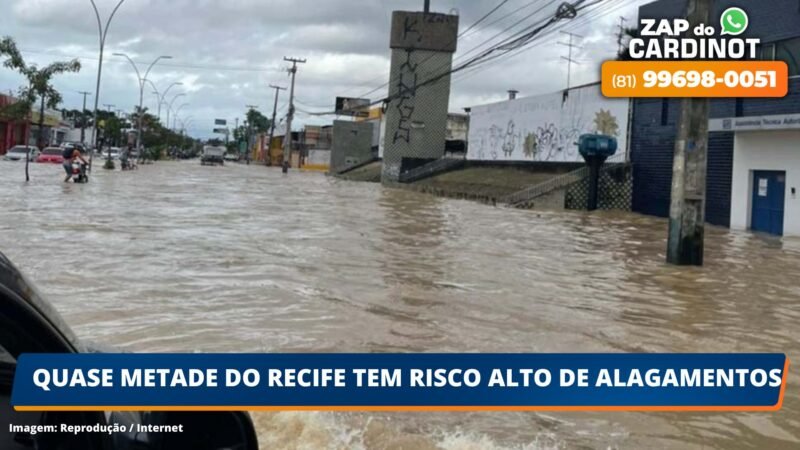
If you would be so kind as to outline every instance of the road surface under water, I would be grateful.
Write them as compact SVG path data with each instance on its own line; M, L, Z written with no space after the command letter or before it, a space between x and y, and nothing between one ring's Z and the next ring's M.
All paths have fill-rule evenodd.
M783 352L800 360L800 241L775 239L714 228L707 229L707 265L703 268L680 268L664 265L666 221L629 214L518 211L335 180L318 174L290 173L253 166L200 167L199 162L162 162L131 173L97 173L89 185L62 184L60 166L32 165L32 183L23 183L23 165L0 161L0 191L3 195L0 228L0 249L28 274L83 338L142 352ZM570 448L765 449L800 448L800 376L791 371L784 409L776 414L515 413L377 414L287 413L254 415L264 449L527 449Z

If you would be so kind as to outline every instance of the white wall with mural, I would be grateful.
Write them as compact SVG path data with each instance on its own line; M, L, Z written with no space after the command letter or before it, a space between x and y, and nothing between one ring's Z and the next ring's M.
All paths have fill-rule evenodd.
M617 137L619 145L618 154L626 152L629 114L629 99L611 99L603 97L599 83L570 90L566 98L563 91L550 94L473 107L471 111L469 138L468 160L558 162L583 162L575 144L580 135L590 133L606 134Z

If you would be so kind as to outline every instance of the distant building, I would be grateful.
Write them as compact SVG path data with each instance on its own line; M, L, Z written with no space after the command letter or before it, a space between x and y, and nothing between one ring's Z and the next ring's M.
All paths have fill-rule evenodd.
M446 152L455 153L466 153L470 118L468 114L449 113L446 128Z

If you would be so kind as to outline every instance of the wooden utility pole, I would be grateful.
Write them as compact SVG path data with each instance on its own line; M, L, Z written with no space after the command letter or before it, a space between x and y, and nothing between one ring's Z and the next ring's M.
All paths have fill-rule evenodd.
M77 93L84 95L83 96L83 107L81 111L80 117L81 123L81 144L85 144L85 131L86 125L85 127L86 115L86 104L87 96L92 94L89 92L81 91Z
M270 155L271 151L271 147L274 136L275 126L277 118L277 110L279 95L281 90L285 90L287 89L276 85L269 84L270 88L275 89L274 101L274 105L273 112L270 125L270 129L269 140L267 146L267 154L265 158L265 165L270 165L271 161Z
M669 264L703 266L704 250L704 226L705 222L708 127L710 103L708 98L683 98L680 119L676 137L673 172L671 204L667 258ZM700 23L709 24L713 0L689 0L687 16L693 30Z
M291 62L293 66L287 70L292 77L289 104L289 109L287 117L287 126L286 135L284 141L284 167L290 162L290 158L292 135L292 122L295 110L293 100L294 100L295 84L298 63L303 64L307 62L305 59L290 58L284 57L284 61Z
M618 38L618 55L622 55L624 51L625 26L626 19L623 15L619 17L620 20Z
M251 160L250 155L252 150L253 142L253 124L249 117L246 122L247 124L247 143L246 162L248 166ZM250 110L256 111L259 106L257 105L245 105Z
M562 31L560 32L569 36L569 40L567 43L563 42L559 42L560 45L568 46L568 57L560 57L565 60L566 60L568 65L567 78L567 90L569 90L571 86L571 68L572 64L578 64L573 58L573 49L575 48L580 49L580 46L573 44L574 38L582 38L582 36L570 32Z

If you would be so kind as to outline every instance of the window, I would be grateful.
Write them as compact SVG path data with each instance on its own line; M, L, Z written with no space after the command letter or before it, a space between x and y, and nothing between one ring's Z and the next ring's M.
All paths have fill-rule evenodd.
M800 37L795 38L777 42L775 45L775 60L786 61L789 67L789 76L795 76L800 75Z

